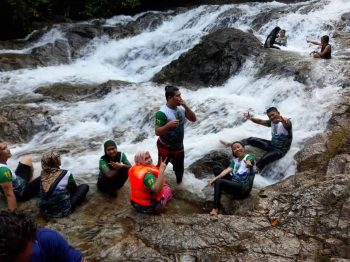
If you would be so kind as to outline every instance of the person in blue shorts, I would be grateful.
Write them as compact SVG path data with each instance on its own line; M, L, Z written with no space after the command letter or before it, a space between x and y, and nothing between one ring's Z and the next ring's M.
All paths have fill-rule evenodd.
M0 261L13 262L85 262L81 252L69 245L65 239L56 231L46 228L42 228L38 229L33 219L29 216L22 212L16 211L0 211Z

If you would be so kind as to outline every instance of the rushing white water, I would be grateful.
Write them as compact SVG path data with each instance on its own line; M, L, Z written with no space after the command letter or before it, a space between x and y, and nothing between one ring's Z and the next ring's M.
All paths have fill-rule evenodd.
M287 30L288 45L285 49L296 51L308 58L307 54L315 48L306 43L306 39L318 39L323 35L332 33L324 30L339 20L342 13L350 12L350 1L335 0L331 1L314 1L314 10L303 13L305 3L288 5L275 2L217 6L203 6L172 16L152 31L147 30L135 36L117 40L111 39L106 36L93 40L86 49L83 57L67 65L51 66L34 69L24 69L0 73L0 97L11 95L34 95L33 91L38 87L63 82L75 84L86 83L101 83L111 80L122 80L135 83L111 93L98 101L82 101L72 104L62 102L43 104L57 113L52 117L55 125L50 131L38 134L29 143L13 146L14 157L9 163L14 165L20 154L51 148L70 148L71 152L63 155L63 166L84 180L92 181L98 171L98 160L102 153L102 142L108 139L115 139L119 145L119 150L124 151L131 161L138 150L149 150L155 160L157 153L152 114L165 103L164 86L159 86L149 81L160 69L197 44L204 35L219 27L234 27L244 30L251 30L254 19L262 13L277 9L287 10L280 18L270 21L254 34L263 40L270 31L277 25ZM248 60L239 74L232 77L225 85L192 91L181 88L183 97L197 114L198 122L188 123L185 131L186 167L212 150L221 148L218 139L236 140L255 135L269 140L270 129L243 120L243 113L249 111L257 117L266 118L264 111L271 106L278 107L282 115L290 117L293 123L294 138L292 148L284 158L278 161L265 171L269 178L257 177L254 185L261 187L275 182L275 176L283 172L287 177L295 172L294 154L301 148L305 140L323 130L329 117L328 108L336 102L339 87L334 86L331 77L322 87L309 89L290 78L281 78L277 76L269 76L259 79L253 77L256 67ZM183 185L196 193L208 182L196 179L187 170ZM52 36L48 38L48 33L35 44L17 52L27 52L32 48L64 37L59 31L51 32ZM135 21L137 17L118 16L107 20L106 27ZM315 75L324 68L333 66L325 61L314 61ZM224 12L237 7L240 11L234 19L228 19ZM34 154L36 170L40 170L40 155ZM147 138L140 142L135 142L140 134Z

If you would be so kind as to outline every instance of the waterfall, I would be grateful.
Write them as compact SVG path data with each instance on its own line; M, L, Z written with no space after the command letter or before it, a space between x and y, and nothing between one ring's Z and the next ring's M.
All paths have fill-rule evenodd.
M268 33L277 25L286 30L288 37L288 46L282 48L302 54L307 61L309 52L316 48L306 43L306 39L318 39L325 34L331 35L342 14L350 11L350 1L334 0L332 1L312 1L294 4L284 4L275 2L204 6L168 15L157 28L145 30L139 34L119 39L114 39L106 35L94 38L83 50L80 57L67 64L0 72L0 98L23 95L33 97L42 96L33 92L36 88L57 83L82 84L100 84L110 80L120 80L132 83L118 88L99 100L80 101L75 103L45 101L40 103L54 112L52 117L54 124L51 130L37 134L29 143L14 145L12 149L14 156L9 162L13 165L21 154L33 152L36 170L40 170L40 154L36 152L51 148L68 148L70 152L62 155L63 166L82 179L90 182L97 178L99 157L103 154L102 145L105 140L115 138L118 143L118 149L126 153L128 158L132 163L134 154L139 150L150 150L153 160L157 158L156 140L153 115L165 103L164 86L150 82L151 78L163 67L200 42L201 38L216 29L233 27L254 33L263 42ZM289 177L295 173L296 164L293 159L294 154L303 147L305 140L323 131L330 116L329 108L336 103L341 87L335 85L332 77L322 84L311 89L289 77L271 75L258 79L253 76L257 69L252 61L247 61L239 73L233 76L223 85L191 91L181 86L182 96L197 115L197 123L187 123L185 129L185 168L211 151L221 148L218 139L237 140L252 136L270 139L271 133L270 129L243 120L243 113L248 111L260 118L266 118L265 111L269 106L276 106L283 116L291 118L294 138L291 149L284 158L278 161L266 172L267 178L258 176L255 181L255 187L262 187L275 182L280 172ZM0 53L28 53L31 49L59 39L66 40L58 24L34 43L22 49L14 50L0 50ZM195 192L199 192L208 181L196 179L189 171L185 169L184 186ZM104 21L104 26L108 27L119 26L138 19L139 15L134 17L118 16ZM315 61L313 72L321 74L325 68L330 72L336 71L328 61ZM260 27L256 25L256 19L260 14L276 11L276 15ZM145 139L140 142L138 138L141 134ZM331 42L334 52L338 48Z

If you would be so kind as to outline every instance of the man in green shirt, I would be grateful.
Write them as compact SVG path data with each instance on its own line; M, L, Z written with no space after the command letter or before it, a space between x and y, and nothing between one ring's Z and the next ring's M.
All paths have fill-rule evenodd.
M8 146L4 141L0 140L0 186L4 195L6 199L9 210L15 210L17 207L17 201L24 201L29 199L33 197L39 193L40 187L40 177L37 178L32 181L33 177L33 166L31 156L26 156L22 157L14 173L7 165L7 161L12 155L10 150Z
M189 119L192 123L196 121L196 115L189 107L186 102L182 99L181 94L178 88L173 86L165 86L165 95L167 102L155 115L155 134L159 137L157 142L158 154L158 167L163 159L167 158L172 164L175 172L177 183L181 183L184 171L184 148L183 144L185 119Z

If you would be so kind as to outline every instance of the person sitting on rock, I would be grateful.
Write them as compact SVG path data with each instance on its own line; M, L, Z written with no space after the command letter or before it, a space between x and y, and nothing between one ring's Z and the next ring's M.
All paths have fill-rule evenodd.
M7 211L0 211L0 261L13 262L43 262L48 261L52 262L56 261L77 262L85 262L81 252L70 246L64 238L56 231L46 228L40 228L38 229L33 219L29 216L22 212L17 211L13 212Z
M210 213L210 215L217 215L220 206L220 202L222 191L234 196L234 198L239 199L244 199L249 195L252 188L255 175L255 159L253 155L246 153L244 146L241 142L237 141L231 144L231 148L234 159L229 166L225 169L220 165L214 166L213 170L215 177L209 181L210 185L214 185L214 207Z
M280 27L276 26L270 33L267 37L265 42L264 45L265 48L271 48L280 49L279 47L275 46L274 47L275 41L276 39L278 34L281 29Z
M261 149L267 152L258 160L256 165L258 171L262 171L264 167L268 164L281 158L287 153L290 148L292 141L292 124L290 119L281 116L279 112L276 107L271 107L265 112L270 120L264 120L253 117L249 112L243 115L247 120L251 120L253 122L264 126L271 127L271 131L272 137L271 141L259 138L253 137L248 138L241 141L244 145L250 145ZM232 144L221 140L220 142L226 146Z
M31 155L23 156L20 160L18 165L14 173L7 165L7 161L12 155L7 143L1 140L0 143L0 181L1 191L4 195L7 202L7 206L9 210L15 210L17 207L17 201L25 201L37 195L38 195L40 187L40 179L39 177L33 180L33 172L34 170Z
M130 198L133 206L137 212L152 214L158 214L164 211L167 203L172 198L172 192L169 186L165 184L165 175L164 173L167 165L166 158L161 160L160 166L158 167L154 165L150 154L148 151L140 151L135 156L135 164L129 170L129 179L131 190Z
M287 36L285 34L286 31L283 29L281 30L280 30L279 34L275 41L275 44L282 46L287 46Z
M40 199L40 213L46 218L58 218L63 217L73 212L78 205L85 199L90 187L85 184L77 185L71 171L60 169L61 162L59 153L55 151L48 151L43 154L41 161L42 169L41 176Z
M128 178L128 171L131 166L126 156L123 152L118 152L116 142L109 140L104 143L104 150L105 154L100 158L99 163L99 175L97 183L97 186L99 190L115 198L117 195L116 191L120 189L125 183Z
M321 46L321 50L320 52L314 51L311 52L310 55L313 55L314 58L331 59L331 46L329 43L329 37L328 35L324 35L323 37L322 35L320 42L308 40L307 39L307 43L311 43L316 45L320 45Z

